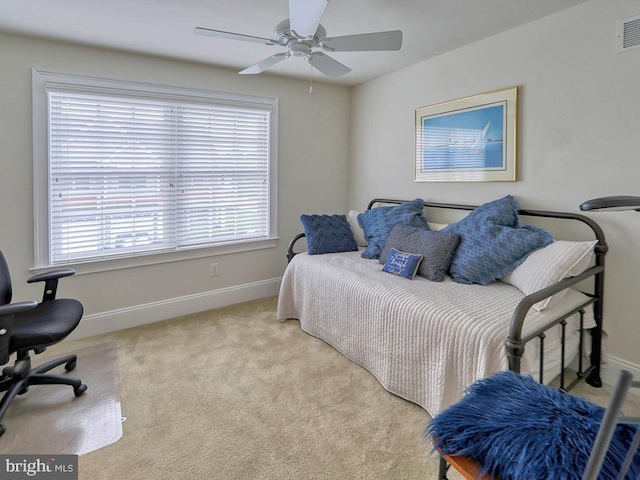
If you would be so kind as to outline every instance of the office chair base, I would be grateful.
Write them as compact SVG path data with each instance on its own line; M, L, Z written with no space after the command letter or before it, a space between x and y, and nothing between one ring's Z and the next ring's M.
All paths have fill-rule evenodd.
M5 368L3 372L4 374L0 383L0 391L7 391L0 402L0 421L8 409L12 401L17 395L26 393L30 385L46 385L59 384L72 386L76 397L80 396L87 390L87 386L81 382L78 378L49 374L44 374L57 366L65 364L65 371L71 371L75 368L77 360L77 355L69 355L47 362L32 369L30 367L30 357L27 355L20 355L13 368ZM0 437L5 432L4 427L0 424Z

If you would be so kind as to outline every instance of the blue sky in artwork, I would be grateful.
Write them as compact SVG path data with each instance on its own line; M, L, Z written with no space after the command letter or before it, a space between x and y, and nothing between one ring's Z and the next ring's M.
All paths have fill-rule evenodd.
M422 157L421 166L422 170L480 169L505 169L504 128L504 115L505 107L504 103L495 103L489 105L457 111L450 111L443 114L423 118L422 126L423 130L422 137Z
M478 130L482 130L489 121L491 122L486 138L490 141L498 141L503 140L503 121L504 105L493 106L456 113L449 112L442 116L423 118L423 128L471 129Z

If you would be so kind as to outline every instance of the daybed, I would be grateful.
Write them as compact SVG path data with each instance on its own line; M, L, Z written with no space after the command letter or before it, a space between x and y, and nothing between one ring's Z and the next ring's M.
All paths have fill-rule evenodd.
M547 383L560 374L561 388L568 390L585 376L592 386L600 386L604 258L607 248L602 230L589 217L568 213L522 210L509 195L498 202L516 205L515 224L508 226L522 233L519 218L541 217L543 222L572 222L588 232L589 241L568 241L546 240L542 246L522 256L510 267L513 272L485 285L450 278L464 244L471 245L468 233L481 232L490 240L491 234L471 222L471 230L466 233L456 225L441 232L459 232L459 242L448 261L451 265L444 281L432 281L421 276L407 277L386 273L378 260L362 258L377 240L379 249L389 257L398 253L389 249L394 230L383 233L384 246L364 224L368 246L334 253L313 254L293 252L304 236L309 250L309 235L299 234L290 242L288 256L290 261L283 277L277 307L277 319L298 319L303 330L327 342L351 360L370 371L387 390L419 405L435 415L461 398L464 388L476 380L505 369L534 375L538 381ZM485 221L483 207L423 202L424 230L434 229L436 224L426 224L432 212L452 209L472 212L466 216ZM365 212L381 208L390 212L411 202L375 198ZM578 376L567 386L564 369L573 359ZM580 245L587 253L571 257L573 245ZM411 224L406 217L397 223ZM350 232L358 234L352 221ZM587 293L571 288L578 286ZM529 229L539 234L535 226Z

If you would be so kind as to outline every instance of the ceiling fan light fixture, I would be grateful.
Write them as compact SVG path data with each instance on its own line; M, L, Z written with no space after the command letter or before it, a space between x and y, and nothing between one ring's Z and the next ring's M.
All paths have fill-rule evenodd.
M329 78L337 78L350 72L349 68L320 51L312 51L316 49L340 52L388 51L401 49L402 43L402 32L398 30L327 38L327 32L320 22L329 0L289 0L289 10L290 18L278 23L271 39L199 27L195 28L194 33L223 39L228 39L286 47L288 51L271 56L241 71L240 74L259 74L283 60L292 56L305 58L309 64Z
M293 56L300 57L308 57L311 52L311 47L304 43L294 43L289 46L289 51Z

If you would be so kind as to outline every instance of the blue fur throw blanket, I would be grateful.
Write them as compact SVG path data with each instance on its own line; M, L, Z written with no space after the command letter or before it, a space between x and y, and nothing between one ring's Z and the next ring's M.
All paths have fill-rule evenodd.
M505 371L476 382L466 389L465 396L458 402L436 416L426 427L425 434L427 439L435 442L436 447L446 454L470 456L481 466L482 472L503 480L519 480L580 479L584 471L605 410L585 400L537 383L532 378ZM615 479L637 428L637 425L618 425L599 479ZM640 473L640 455L637 452L627 478L636 479Z

